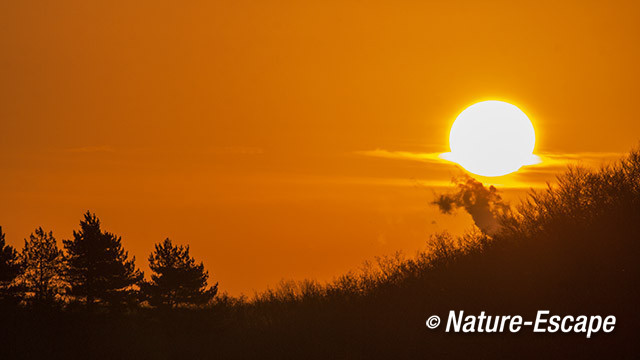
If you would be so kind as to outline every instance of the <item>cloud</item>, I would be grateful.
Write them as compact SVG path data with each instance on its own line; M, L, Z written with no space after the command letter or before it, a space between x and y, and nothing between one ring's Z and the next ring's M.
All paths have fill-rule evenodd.
M68 148L63 150L64 152L73 153L96 153L103 152L112 153L116 150L112 147L107 145L103 145L101 146L90 146L84 147Z
M626 156L626 153L610 152L587 152L565 153L550 153L549 152L539 154L541 161L539 164L535 164L531 166L524 166L516 173L516 177L525 179L538 178L548 178L556 175L566 170L568 166L583 166L595 168L599 167L618 160Z
M565 166L572 163L582 163L590 165L596 165L608 161L616 160L624 156L627 153L611 152L588 152L562 153L544 152L537 155L532 155L525 166L549 167L558 165ZM375 149L377 150L357 151L356 154L367 156L390 159L408 160L437 163L448 163L453 162L453 158L451 157L451 153L447 152L418 153L405 151L392 151L381 149Z
M486 234L491 235L496 233L500 228L499 217L510 211L510 206L505 202L499 194L497 188L493 186L485 187L482 183L467 175L453 179L457 189L454 192L440 195L431 203L437 205L440 211L445 214L450 214L457 208L461 208L471 215L474 222L479 229Z
M558 165L563 166L578 163L591 166L598 166L607 162L618 160L626 155L626 153L612 152L587 152L565 153L556 153L546 152L540 154L541 164L548 166Z
M440 157L440 153L416 153L404 151L391 151L380 149L375 150L363 151L357 151L356 154L366 156L382 158L389 159L410 160L426 162L435 163L441 163L446 161Z
M264 149L257 147L233 146L227 147L213 147L208 150L214 154L234 154L251 155L264 154Z
M542 152L532 156L530 160L516 172L500 177L484 177L474 176L479 178L485 183L507 188L518 188L545 187L548 181L553 181L556 175L564 171L570 165L578 165L590 167L596 167L620 159L626 153L610 152L586 152L564 153ZM413 161L433 164L452 165L460 169L461 173L465 173L461 166L457 165L449 153L419 153L404 151L392 151L381 149L366 151L357 151L357 155L404 161Z

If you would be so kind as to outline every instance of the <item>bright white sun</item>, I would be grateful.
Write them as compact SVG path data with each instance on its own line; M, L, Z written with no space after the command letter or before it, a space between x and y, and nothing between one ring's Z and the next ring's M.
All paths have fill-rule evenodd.
M539 158L533 154L535 142L535 132L532 124L528 117L516 106L502 101L483 101L470 106L458 115L451 129L450 136L450 153L441 154L442 158L457 163L473 174L492 177L505 175L516 171L524 165L531 165L539 162Z

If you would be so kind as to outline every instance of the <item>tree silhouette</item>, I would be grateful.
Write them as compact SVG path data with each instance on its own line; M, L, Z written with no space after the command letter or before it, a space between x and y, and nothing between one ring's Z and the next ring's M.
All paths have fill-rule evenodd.
M207 289L208 272L204 270L203 262L196 264L195 260L189 255L189 246L174 246L168 237L163 243L155 245L155 250L149 257L150 268L153 272L150 282L145 283L142 288L145 297L151 305L170 308L187 305L198 305L206 303L216 295L218 283Z
M25 291L33 294L33 300L40 303L54 301L57 295L61 293L63 287L61 281L61 277L64 263L64 259L62 250L58 248L56 240L51 231L47 233L40 227L35 230L35 234L31 234L29 240L25 239L25 243L21 254L24 271L22 278Z
M16 291L13 283L17 276L22 272L22 268L18 254L13 247L5 244L5 235L2 231L2 227L0 227L0 300L4 300L15 299Z
M70 295L83 299L88 306L92 306L96 302L107 303L113 305L120 304L125 300L129 299L132 292L132 286L140 282L144 275L135 268L135 257L128 261L128 254L121 245L121 238L108 232L103 232L100 227L100 221L95 215L87 211L84 215L84 220L80 221L81 230L73 232L74 240L62 240L67 253L67 262L66 277L70 286Z

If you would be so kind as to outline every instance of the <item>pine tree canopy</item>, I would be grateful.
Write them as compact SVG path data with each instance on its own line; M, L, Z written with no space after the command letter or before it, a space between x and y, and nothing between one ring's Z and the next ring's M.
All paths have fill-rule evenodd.
M91 305L95 302L104 302L115 304L125 301L131 293L132 286L138 284L143 278L143 274L135 268L135 257L128 259L128 253L122 248L121 237L101 230L99 219L94 214L87 212L80 223L81 229L73 232L74 239L62 241L67 252L67 267L66 276L70 286L70 295L81 299L85 299L87 304Z
M5 235L2 231L2 227L0 227L0 300L8 298L13 296L12 286L15 279L22 271L22 267L19 258L18 254L12 246L6 245L5 239Z
M63 288L61 276L64 258L62 250L58 248L56 240L51 231L47 233L40 227L34 233L30 235L29 240L25 239L25 243L21 255L24 268L24 272L21 277L25 292L30 294L35 301L51 301L55 300L56 296L62 292Z
M152 306L172 307L205 304L217 294L217 282L212 288L207 288L208 272L204 270L203 262L197 264L189 253L189 246L174 246L168 237L163 243L155 245L155 250L149 257L149 261L152 272L151 281L144 284L143 289L146 298Z

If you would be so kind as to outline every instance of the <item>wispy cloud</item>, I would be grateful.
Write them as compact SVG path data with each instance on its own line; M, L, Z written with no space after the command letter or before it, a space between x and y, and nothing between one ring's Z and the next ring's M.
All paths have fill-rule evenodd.
M235 154L252 155L263 154L265 149L258 147L236 146L229 146L227 147L215 147L209 148L209 152L216 154Z
M611 161L615 161L625 155L625 153L611 152L590 152L560 153L545 152L534 155L540 161L531 161L527 166L541 168L554 167L552 168L564 167L570 164L582 164L592 166L597 166ZM357 151L356 154L360 155L390 159L409 160L434 163L450 163L452 162L446 152L442 153L435 152L427 153L419 153L403 151L392 151L380 149L365 151Z
M114 148L108 145L104 145L100 146L93 146L79 147L63 149L64 152L73 153L98 153L102 152L111 153L115 152Z
M498 177L485 177L473 175L474 178L481 179L483 183L495 185L504 188L534 188L545 187L547 182L554 180L556 175L560 174L570 165L579 165L589 167L598 167L622 158L626 153L610 152L586 152L564 153L543 152L536 155L535 160L514 173ZM366 151L357 151L358 155L402 161L414 161L443 166L453 166L463 171L462 167L451 161L445 153L421 153L402 151L392 151L381 149Z
M614 161L626 155L626 153L612 152L587 152L565 153L553 153L547 152L539 154L543 163L559 163L563 164L572 163L582 163L595 165L610 161Z
M409 160L420 161L424 162L437 163L447 162L446 160L440 157L441 153L416 153L404 151L391 151L380 149L364 151L357 151L356 154L366 156L382 158L390 159Z

